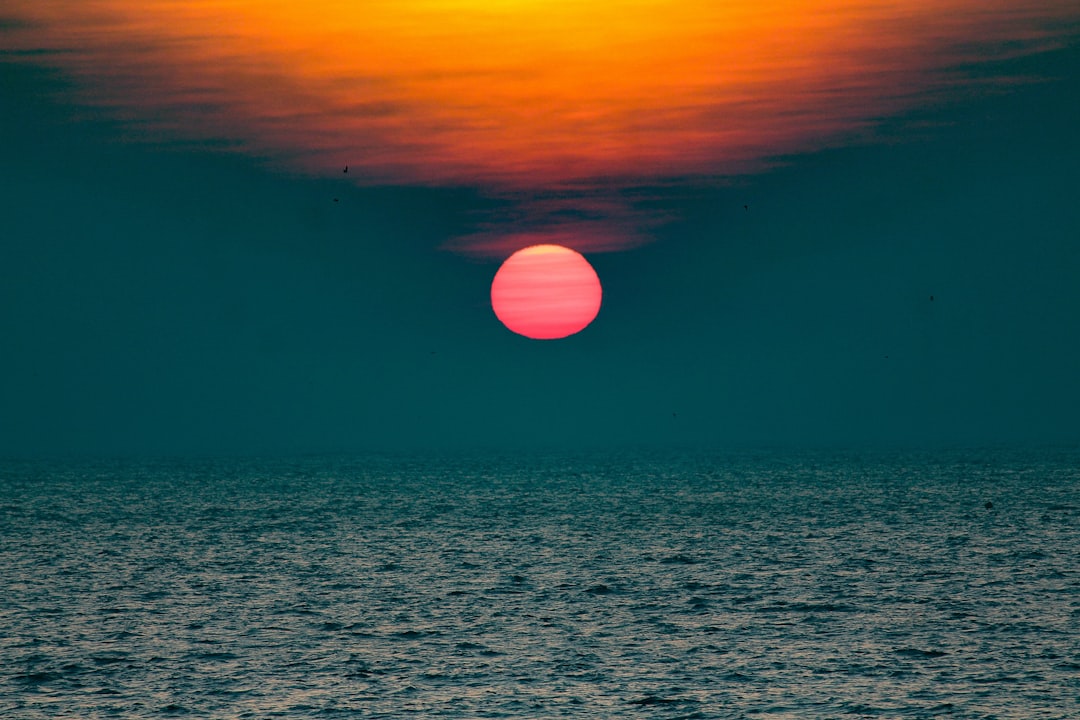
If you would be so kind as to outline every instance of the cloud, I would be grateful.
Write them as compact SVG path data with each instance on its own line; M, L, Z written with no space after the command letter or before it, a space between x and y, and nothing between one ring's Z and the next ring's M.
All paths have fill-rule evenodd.
M255 155L288 170L323 176L349 164L349 181L372 185L470 186L517 205L515 218L481 218L475 233L449 240L446 247L465 254L503 256L525 242L558 240L590 252L623 250L648 241L648 227L663 220L624 200L626 189L691 178L708 179L763 171L782 157L869 138L880 120L932 101L953 87L1002 82L979 75L980 64L1063 44L1080 16L1074 2L1032 0L1021 7L989 6L980 0L929 0L797 3L790 0L685 1L637 0L492 3L475 0L325 1L316 6L255 0L148 3L137 0L11 0L0 29L10 49L1 61L49 63L71 74L82 94L77 100L106 108L129 126L131 138L150 142L195 141Z

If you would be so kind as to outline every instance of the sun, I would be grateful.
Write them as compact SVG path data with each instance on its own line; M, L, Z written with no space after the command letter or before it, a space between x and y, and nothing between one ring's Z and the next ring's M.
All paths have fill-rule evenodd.
M600 281L594 269L580 253L560 245L547 244L528 247L516 252L504 261L493 280L491 290L492 307L497 317L509 330L532 339L560 339L580 332L594 320L600 309L602 293Z

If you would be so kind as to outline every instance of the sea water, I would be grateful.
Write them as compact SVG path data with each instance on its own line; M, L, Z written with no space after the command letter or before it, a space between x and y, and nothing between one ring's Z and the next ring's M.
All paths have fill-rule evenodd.
M424 718L1080 718L1080 453L1067 450L1017 452L969 450L934 454L747 453L668 455L317 458L282 461L3 462L0 466L0 717Z

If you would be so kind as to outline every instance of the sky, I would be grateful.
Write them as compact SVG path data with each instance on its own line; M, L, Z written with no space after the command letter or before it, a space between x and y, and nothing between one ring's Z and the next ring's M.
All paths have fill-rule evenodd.
M1080 7L1060 0L743 1L411 0L298 4L245 0L4 0L0 16L0 454L246 454L481 449L805 447L902 447L1080 442ZM501 262L517 249L537 243L561 243L586 255L604 287L600 314L584 331L560 340L530 340L503 328L490 306L491 283Z

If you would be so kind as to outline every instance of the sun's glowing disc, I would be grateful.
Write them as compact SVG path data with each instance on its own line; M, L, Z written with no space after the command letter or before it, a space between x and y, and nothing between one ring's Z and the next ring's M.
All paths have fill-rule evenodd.
M492 307L499 320L513 332L534 339L558 339L577 333L590 324L599 312L602 294L601 286L595 270L582 255L566 247L548 244L528 247L516 252L505 260L493 279L491 290Z

